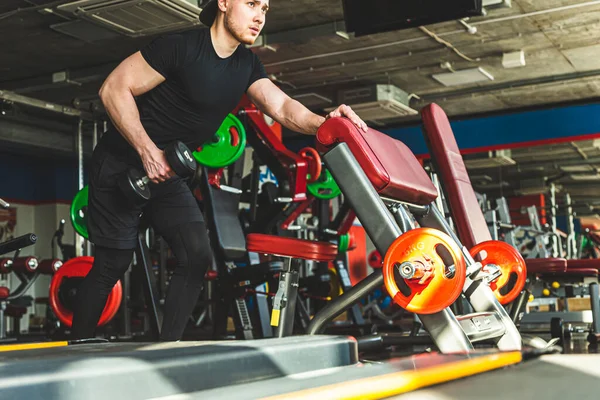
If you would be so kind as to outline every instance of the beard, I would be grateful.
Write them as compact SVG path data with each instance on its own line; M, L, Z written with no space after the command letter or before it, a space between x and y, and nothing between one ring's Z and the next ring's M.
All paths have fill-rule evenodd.
M235 23L229 14L225 12L225 27L230 34L240 43L246 45L251 45L255 43L255 38L251 36L243 37L243 31L245 30Z

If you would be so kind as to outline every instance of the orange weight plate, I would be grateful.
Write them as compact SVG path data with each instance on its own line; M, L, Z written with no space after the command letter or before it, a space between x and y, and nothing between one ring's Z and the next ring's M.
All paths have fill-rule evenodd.
M438 230L430 228L418 228L406 232L395 240L387 251L383 263L384 282L387 290L395 303L408 311L420 314L431 314L441 311L455 302L462 292L466 277L466 262L458 245L446 234ZM400 266L411 266L415 271L414 278L405 279L400 276ZM401 291L398 285L397 279L401 280L406 284L405 293ZM454 265L454 272L448 267Z
M490 240L478 244L470 250L471 256L477 261L479 255L483 270L488 265L493 264L498 266L502 270L502 275L494 281L489 284L499 302L503 305L508 304L516 299L523 289L526 282L526 264L520 253L513 247L506 242ZM510 282L510 278L513 273L516 274L516 282L509 289ZM505 288L510 290L504 294Z

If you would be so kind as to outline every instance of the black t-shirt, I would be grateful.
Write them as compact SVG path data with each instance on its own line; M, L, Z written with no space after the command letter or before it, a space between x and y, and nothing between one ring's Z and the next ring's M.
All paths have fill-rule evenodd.
M181 140L193 150L205 142L210 140L228 114L236 107L242 96L255 81L267 77L263 64L253 52L241 45L236 50L232 55L226 58L219 57L212 44L210 29L193 29L182 33L163 36L154 40L140 51L142 55L149 65L164 77L165 81L145 94L136 98L142 124L151 139L162 149L173 140ZM112 126L101 139L114 150L130 152L133 150L117 130Z

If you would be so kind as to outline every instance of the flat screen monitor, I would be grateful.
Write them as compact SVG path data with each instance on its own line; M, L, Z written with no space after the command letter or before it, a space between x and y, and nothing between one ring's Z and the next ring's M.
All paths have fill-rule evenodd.
M360 36L415 27L474 16L482 15L482 0L342 0L346 27L346 31L355 33L355 36Z

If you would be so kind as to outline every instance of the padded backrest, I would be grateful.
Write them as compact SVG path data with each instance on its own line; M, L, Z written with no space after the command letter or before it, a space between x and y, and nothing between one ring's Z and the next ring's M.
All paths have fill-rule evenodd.
M402 142L373 129L369 129L365 132L359 129L349 120L345 118L331 118L322 125L317 134L317 139L320 145L328 149L340 143L346 143L371 182L377 191L383 196L394 199L421 205L429 204L437 198L437 192L435 187L419 162L409 148Z
M239 195L215 188L208 181L208 170L204 168L202 179L202 193L207 221L210 230L211 240L218 251L222 261L233 261L243 258L247 254L246 247L246 239L239 216Z
M478 202L461 155L447 116L443 110L436 104L430 104L421 110L424 132L432 157L449 205L450 212L462 243L469 248L481 242L492 239L485 219Z

